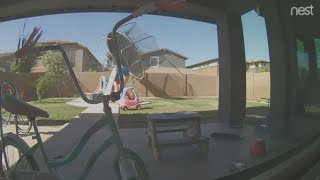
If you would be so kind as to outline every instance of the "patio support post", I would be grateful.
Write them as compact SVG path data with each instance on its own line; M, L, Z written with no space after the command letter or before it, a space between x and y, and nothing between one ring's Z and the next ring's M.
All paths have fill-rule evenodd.
M246 99L246 68L244 46L243 30L242 26L241 15L234 12L226 12L217 20L219 53L219 119L226 123L230 127L242 127L243 121L245 117Z
M304 41L305 47L306 52L308 53L309 61L309 65L310 75L309 79L312 81L311 84L317 79L317 61L315 45L314 40L311 38L309 38Z
M271 98L269 122L270 132L272 137L282 137L288 135L288 131L289 119L293 117L297 110L297 80L297 73L296 46L294 33L294 29L292 25L290 15L287 10L287 5L283 2L272 0L265 1L263 8L263 14L265 18L269 46L270 66L270 77L271 89L270 100Z

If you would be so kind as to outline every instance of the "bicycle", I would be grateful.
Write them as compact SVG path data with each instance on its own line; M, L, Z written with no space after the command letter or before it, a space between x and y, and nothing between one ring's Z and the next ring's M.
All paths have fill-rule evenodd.
M30 131L31 129L31 123L29 123L28 119L24 116L19 115L8 112L1 107L0 106L0 110L1 116L0 117L3 126L7 126L9 124L15 124L16 126L16 134L20 133L18 132L25 133L26 133ZM10 94L14 96L18 95L17 94L17 91L15 85L12 83L4 81L0 85L0 95L3 94Z
M0 159L5 161L0 170L0 175L12 178L18 178L23 175L26 169L34 171L39 171L39 167L33 156L34 151L39 149L50 174L52 174L57 178L63 178L57 169L73 161L80 153L92 135L93 135L105 126L109 126L111 131L111 136L105 139L103 143L92 154L87 161L83 170L77 178L81 180L86 179L94 164L99 156L112 145L117 146L117 153L113 163L114 171L118 179L137 180L148 180L150 177L142 159L134 152L123 145L108 102L119 100L122 91L124 87L124 81L122 71L122 66L130 69L132 65L136 66L137 61L132 62L127 60L121 63L118 36L119 35L118 28L131 20L156 9L165 10L170 3L174 6L177 2L167 2L160 3L152 2L138 9L128 16L116 23L111 34L112 38L107 41L109 50L114 52L117 67L113 69L108 82L107 87L101 95L101 99L88 99L82 91L76 77L68 58L63 48L59 46L34 47L35 43L40 37L42 33L39 33L40 28L35 28L31 34L27 42L21 49L16 52L16 56L20 57L31 54L39 54L44 51L55 50L61 52L66 65L76 88L82 99L87 103L94 104L103 103L104 117L99 120L90 127L84 134L71 152L65 157L59 157L55 159L49 159L46 152L40 135L38 129L36 119L38 117L44 117L48 119L49 115L47 112L20 100L16 97L9 94L6 94L1 97L4 108L11 113L27 116L35 132L35 138L38 143L30 148L20 137L12 133L4 134L2 130L2 126L0 123L1 147L0 151L1 155ZM12 146L17 149L18 159L12 161L13 156L6 151L8 146ZM115 78L118 73L120 81L120 90L116 92L112 91ZM140 56L135 46L129 50ZM142 74L143 70L136 74Z
M38 143L34 146L30 148L20 137L12 133L4 134L1 130L2 147L0 160L5 162L0 170L0 176L16 179L25 169L35 171L39 171L39 167L32 154L39 148L50 173L61 180L63 178L57 170L57 168L67 164L75 159L80 153L92 135L93 135L101 129L108 125L111 129L112 135L104 141L90 157L85 166L78 179L85 179L88 175L98 157L109 147L112 145L117 145L118 151L114 164L114 166L118 180L124 176L120 173L123 169L121 164L128 164L126 160L132 160L133 168L138 169L133 172L140 172L134 175L136 179L149 179L142 160L137 154L129 149L125 148L121 141L120 137L113 118L109 102L113 98L109 95L103 96L102 100L104 107L104 117L96 122L95 124L86 131L72 152L65 157L49 160L42 141L35 119L39 117L49 118L49 114L47 112L29 104L9 94L3 94L2 99L3 107L9 112L16 114L27 116L30 123L31 123L35 133L35 138ZM77 89L84 100L89 103L94 104L100 103L101 101L87 99L83 92L81 90L74 73L71 65L65 52L61 46L49 46L44 48L44 51L51 50L57 50L61 51L68 69ZM115 77L117 73L116 68L111 72L110 83ZM8 147L12 147L11 146L18 150L13 154L7 151ZM110 92L113 85L109 83L107 87L108 91ZM18 159L15 159L14 155L18 156ZM113 97L117 97L119 95L113 95Z
M2 147L0 160L5 162L0 170L0 175L6 177L15 179L23 174L21 170L28 169L34 171L39 171L39 167L32 154L39 148L49 172L59 179L63 178L58 171L57 168L67 164L75 159L80 153L92 135L93 135L101 129L108 125L111 129L112 135L103 142L91 156L84 167L84 171L81 172L78 179L85 179L88 175L98 157L109 147L112 145L116 145L118 149L118 152L114 163L116 174L119 180L124 176L121 174L122 166L119 164L128 164L127 159L132 160L133 168L138 169L133 172L140 172L134 175L134 179L149 179L142 160L136 153L124 147L121 141L118 131L114 122L110 106L109 105L111 98L119 96L114 92L111 93L112 83L109 83L107 87L108 95L102 96L102 100L93 100L87 99L83 92L81 91L80 86L72 69L72 67L65 52L61 46L48 46L43 49L43 51L54 50L59 50L63 56L68 69L78 91L81 97L87 102L93 104L98 104L102 101L104 105L104 117L96 122L95 124L86 131L72 152L65 157L49 160L42 141L35 119L39 117L49 118L49 114L47 112L29 104L9 94L4 94L2 97L2 106L9 112L16 114L27 116L30 123L31 123L35 133L35 138L38 143L34 146L30 148L20 137L12 133L4 134L1 130ZM112 82L118 72L115 68L111 73L110 82ZM17 149L13 156L7 150L11 146ZM15 155L19 158L15 159Z

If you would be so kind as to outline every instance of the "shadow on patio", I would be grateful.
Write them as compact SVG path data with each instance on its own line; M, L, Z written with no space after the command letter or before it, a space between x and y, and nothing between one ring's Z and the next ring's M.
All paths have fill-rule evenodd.
M145 128L146 126L146 116L151 113L145 112L140 113L139 111L131 110L127 110L130 111L135 111L135 113L120 114L119 116L118 125L120 128ZM250 124L254 124L263 123L267 115L268 111L268 107L264 106L257 106L255 107L247 107L246 110L247 111L246 116L244 123ZM205 110L201 111L195 111L201 114L202 118L201 119L202 124L222 122L218 120L218 110ZM144 111L146 109L152 108L153 107L143 107Z
M161 180L166 179L171 180L179 180L210 179L228 174L234 171L232 164L234 161L249 162L250 158L249 145L253 142L255 138L260 138L265 135L265 131L259 127L258 123L263 122L258 118L250 117L254 123L246 124L241 131L245 138L242 140L232 140L216 138L210 138L209 143L209 151L207 157L201 156L197 153L196 149L191 146L166 148L162 153L162 160L158 161L154 160L151 149L147 144L145 130L144 126L140 127L119 129L119 131L125 145L139 154L143 159L153 180ZM66 156L73 148L85 131L95 122L102 117L102 113L81 113L79 117L71 121L68 125L63 127L58 133L56 133L46 141L44 143L50 158L61 156ZM110 136L110 132L108 128L103 128L91 138L77 159L61 169L62 174L65 176L65 179L75 179L83 167L85 162L88 158L103 141L106 137ZM89 176L88 179L116 179L112 170L113 160L115 156L115 147L112 147L100 156ZM210 137L211 133L221 130L222 123L216 122L216 118L201 125L202 133L203 136ZM176 138L182 135L178 133L172 133L169 135L160 136L161 139ZM42 161L37 151L36 157L41 167ZM118 113L113 115L117 117Z

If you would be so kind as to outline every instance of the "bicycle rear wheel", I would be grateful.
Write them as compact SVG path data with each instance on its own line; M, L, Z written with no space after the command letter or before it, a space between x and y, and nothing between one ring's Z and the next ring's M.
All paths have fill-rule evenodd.
M16 135L12 133L9 133L5 135L1 142L4 148L0 148L0 159L1 163L0 174L0 178L9 178L13 175L15 171L19 170L28 171L39 171L39 167L32 154L25 154L30 148L26 142L17 135Z
M18 131L21 132L26 133L30 131L32 127L32 125L26 116L16 115L13 117L17 119L18 127Z

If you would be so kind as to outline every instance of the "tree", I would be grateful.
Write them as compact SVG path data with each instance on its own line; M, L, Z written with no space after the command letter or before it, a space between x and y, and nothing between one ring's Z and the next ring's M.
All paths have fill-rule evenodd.
M44 65L47 69L47 73L51 73L54 76L58 76L62 74L66 69L66 68L62 54L60 52L56 52L50 51L41 56L42 62L43 60Z
M270 65L265 65L256 69L256 72L270 72Z
M46 75L44 76L43 76L39 79L37 80L36 85L36 89L37 95L39 100L41 101L41 100L45 95L45 94L49 88L49 87L53 85L55 80L51 75Z
M6 71L4 67L0 67L0 72L5 72Z
M11 66L11 70L12 72L21 73L30 73L32 68L33 68L34 64L34 61L36 57L34 56L28 56L20 59L15 63Z
M50 87L57 83L57 81L62 75L66 69L66 68L62 54L58 52L49 51L45 53L40 57L43 62L45 67L47 68L47 71L45 75L38 80L36 84L37 88L36 87L38 98L41 101L45 94L49 88ZM59 90L56 86L58 92L59 94Z

